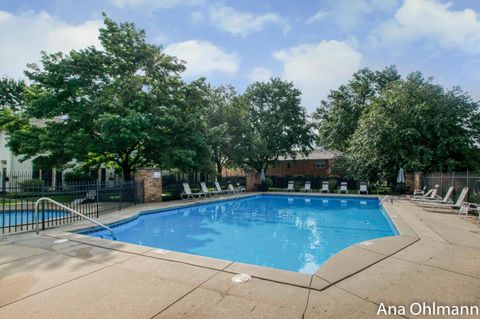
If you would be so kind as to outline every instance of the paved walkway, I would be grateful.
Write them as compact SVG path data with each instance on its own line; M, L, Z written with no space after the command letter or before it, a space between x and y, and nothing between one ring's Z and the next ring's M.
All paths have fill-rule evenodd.
M127 252L104 248L71 239L67 241L45 235L37 237L30 233L0 237L0 318L200 318L375 318L379 304L408 306L413 302L434 302L447 305L480 305L480 228L454 215L429 213L406 202L396 202L387 208L404 220L421 239L408 247L356 274L322 290L313 289L256 278L244 284L235 284L230 280L235 273L228 270L229 264L194 266L185 262L164 260L161 255L146 247L134 246Z

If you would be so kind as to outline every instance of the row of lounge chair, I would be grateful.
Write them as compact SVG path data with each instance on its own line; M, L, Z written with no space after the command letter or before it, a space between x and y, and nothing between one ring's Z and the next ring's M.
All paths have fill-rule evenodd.
M368 194L367 183L365 182L361 182L360 185L360 189L357 194ZM341 182L340 187L338 191L339 194L343 193L348 194L347 182ZM330 193L329 185L329 181L325 181L322 183L322 187L320 191L322 193ZM303 188L300 190L303 192L312 192L311 183L310 181L306 181ZM286 191L289 192L295 192L294 185L294 181L289 181L288 184Z
M422 190L416 190L413 196L410 197L410 200L419 206L428 210L439 210L446 209L450 210L455 209L461 209L464 203L469 191L469 187L464 187L457 198L456 202L453 202L452 195L454 190L454 186L450 186L446 193L445 193L444 197L438 196L438 190L439 186L438 184L426 192L426 188Z
M215 190L211 191L207 187L205 181L200 183L201 188L201 192L192 192L189 183L183 183L183 187L184 191L180 194L182 199L186 199L191 198L191 199L198 198L216 196L227 194L238 194L246 191L245 187L244 187L237 183L237 187L235 187L230 183L228 184L227 189L222 189L220 183L215 181Z

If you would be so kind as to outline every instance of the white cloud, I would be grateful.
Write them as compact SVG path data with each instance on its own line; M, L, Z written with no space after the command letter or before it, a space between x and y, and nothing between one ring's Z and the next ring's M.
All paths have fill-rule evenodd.
M316 44L306 44L273 53L275 58L283 63L282 78L293 82L303 93L302 98L304 105L309 111L313 111L319 104L322 99L326 98L330 90L336 88L351 78L352 74L360 68L362 63L362 55L346 43L332 40L333 41L322 41Z
M96 20L90 20L78 25L73 25L57 19L42 11L38 13L28 12L17 15L4 11L0 11L0 43L2 43L2 48L0 51L0 72L14 78L19 78L24 77L23 72L26 68L26 63L38 62L40 57L40 51L45 51L48 53L52 53L60 51L64 52L68 52L72 49L80 49L92 45L100 49L100 43L98 39L99 34L98 29L102 25L102 21Z
M371 39L377 44L388 46L393 46L401 44L406 44L416 41L424 41L435 44L448 49L459 49L469 54L480 54L480 21L475 11L471 9L466 9L459 11L452 10L450 2L445 4L434 0L405 0L402 6L397 10L393 19L385 23L373 32Z
M329 14L328 12L320 10L320 11L317 12L312 16L308 19L307 18L306 24L310 24L316 22L321 21L326 18Z
M272 76L272 72L267 68L263 67L255 67L249 74L247 77L249 80L253 82L258 81L265 81L269 80Z
M346 30L352 30L358 28L360 24L361 24L371 20L366 16L371 16L376 13L381 12L387 12L394 11L397 6L398 8L398 0L332 0L327 11L319 11L314 15L308 19L306 23L310 23L322 21L327 18L333 23Z
M181 6L191 6L196 5L202 2L202 0L110 0L112 4L119 8L130 8L153 9L169 9Z
M251 33L262 30L266 25L271 24L280 26L283 30L284 33L288 32L291 28L285 19L276 13L268 13L256 15L249 12L242 12L238 11L233 8L225 6L211 8L210 17L210 22L220 29L226 32L244 37Z
M233 74L237 72L238 68L238 57L234 54L225 52L220 48L209 42L198 40L190 40L172 44L165 48L165 52L187 62L187 68L184 74L185 78L191 78L205 76L214 73Z

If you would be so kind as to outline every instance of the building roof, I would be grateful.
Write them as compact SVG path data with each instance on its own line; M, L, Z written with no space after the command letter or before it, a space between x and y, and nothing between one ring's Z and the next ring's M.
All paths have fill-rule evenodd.
M325 160L332 159L337 156L341 154L341 152L336 150L329 150L321 148L317 148L319 149L315 149L310 153L306 156L302 154L298 154L295 158L293 158L289 156L285 157L281 156L278 159L278 161L294 160Z

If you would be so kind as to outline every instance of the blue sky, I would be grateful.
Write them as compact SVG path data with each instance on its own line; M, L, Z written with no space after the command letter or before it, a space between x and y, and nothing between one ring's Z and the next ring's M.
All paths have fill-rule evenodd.
M266 79L271 76L279 76L294 83L303 93L303 103L310 112L327 96L328 91L347 81L353 72L364 66L379 69L394 63L403 74L418 70L445 86L459 85L470 93L476 100L480 99L480 0L461 0L449 2L442 0L310 0L296 1L283 0L269 1L146 0L64 1L18 1L0 0L0 74L20 78L27 62L37 62L40 50L51 52L82 48L88 45L98 45L97 37L103 11L116 21L131 21L146 30L149 41L162 45L167 52L187 61L187 71L183 77L188 81L204 75L214 85L232 83L241 93L251 81Z

